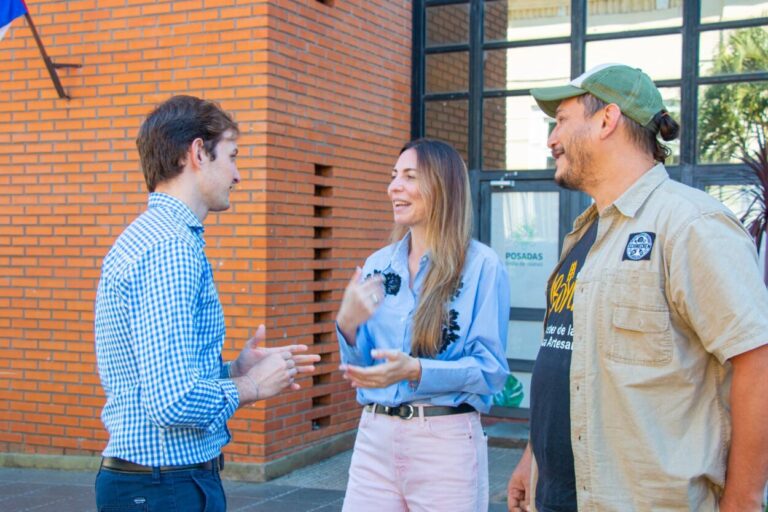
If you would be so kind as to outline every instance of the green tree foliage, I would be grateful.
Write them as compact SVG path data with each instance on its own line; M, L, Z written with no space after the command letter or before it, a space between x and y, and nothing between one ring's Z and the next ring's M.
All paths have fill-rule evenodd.
M701 100L699 115L699 149L703 161L736 161L760 143L765 143L766 128L768 128L768 88L764 82L737 82L709 86ZM713 59L713 70L716 75L762 71L768 70L768 31L762 27L752 27L735 31L726 42L721 43Z

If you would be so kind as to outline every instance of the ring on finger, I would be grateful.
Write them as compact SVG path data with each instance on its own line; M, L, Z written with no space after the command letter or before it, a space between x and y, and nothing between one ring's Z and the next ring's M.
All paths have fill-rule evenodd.
M371 299L374 304L375 305L379 303L379 299L376 293L372 293L374 294L371 294Z

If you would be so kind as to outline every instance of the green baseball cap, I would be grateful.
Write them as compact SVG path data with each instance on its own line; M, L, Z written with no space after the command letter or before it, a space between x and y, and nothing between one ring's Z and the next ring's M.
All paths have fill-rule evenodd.
M557 108L562 100L589 93L608 104L613 103L619 106L623 114L647 128L656 115L662 110L666 111L660 92L649 76L639 69L620 64L602 64L587 71L567 84L562 86L531 89L531 93L539 106L547 115L554 117Z

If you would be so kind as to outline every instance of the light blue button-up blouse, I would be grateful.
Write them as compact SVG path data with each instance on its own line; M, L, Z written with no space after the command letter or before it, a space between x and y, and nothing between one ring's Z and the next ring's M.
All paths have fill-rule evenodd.
M471 240L459 287L448 306L449 318L443 329L440 352L433 358L420 358L422 375L417 387L405 380L380 389L357 389L357 401L362 404L376 403L389 406L415 402L436 405L455 406L466 402L482 412L488 412L492 403L492 395L502 388L509 372L505 354L510 302L509 280L505 267L492 249L479 242ZM428 253L422 258L411 290L408 257L410 233L400 241L379 250L367 259L363 268L363 276L368 277L381 272L385 280L385 295L382 304L368 320L358 328L355 345L351 347L337 327L342 363L369 367L387 360L375 360L370 356L371 349L394 349L410 353L413 316L418 304L419 295L430 264Z

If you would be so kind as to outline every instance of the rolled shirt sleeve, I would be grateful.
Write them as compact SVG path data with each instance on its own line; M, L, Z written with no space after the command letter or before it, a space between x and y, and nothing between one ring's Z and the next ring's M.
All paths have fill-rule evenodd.
M357 366L367 366L371 365L373 361L370 354L372 348L371 339L364 325L358 327L356 335L356 344L350 345L336 323L336 332L339 343L341 360L345 364L349 364Z
M768 335L765 330L765 316L768 309L768 295L757 264L757 255L754 243L739 221L727 212L717 211L700 215L686 222L670 241L670 288L673 305L690 324L697 334L706 350L714 355L721 364L732 357L766 344Z

